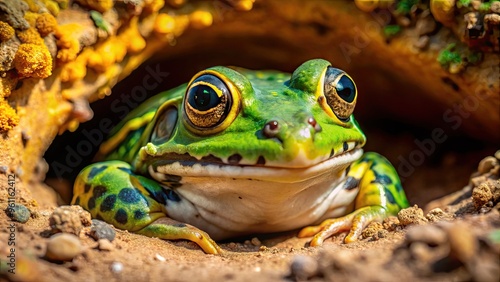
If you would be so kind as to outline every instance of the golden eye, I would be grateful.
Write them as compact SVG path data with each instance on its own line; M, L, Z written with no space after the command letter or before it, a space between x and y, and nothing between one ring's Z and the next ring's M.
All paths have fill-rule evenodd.
M328 67L325 74L323 94L329 107L339 120L345 122L349 121L349 118L353 112L355 107L357 95L357 90L353 80L344 72L338 69L332 67Z
M240 97L239 90L224 76L212 70L207 70L200 73L194 77L187 90L183 101L184 113L184 121L189 130L197 134L204 135L217 133L229 126L236 117L240 108Z

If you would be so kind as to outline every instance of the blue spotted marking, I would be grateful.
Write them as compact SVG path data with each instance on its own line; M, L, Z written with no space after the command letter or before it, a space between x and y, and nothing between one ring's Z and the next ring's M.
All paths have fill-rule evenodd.
M106 187L101 185L96 185L98 186L94 186L93 192L93 196L92 197L98 198L100 197L107 192L107 188Z
M393 195L390 190L389 191L386 187L384 190L385 190L385 196L390 203L393 204L397 204L397 203Z
M144 211L140 210L136 210L135 212L134 210L134 219L139 220L143 218L147 215Z
M126 203L137 203L139 200L140 202L141 197L139 193L136 189L130 188L122 188L119 193L118 196L118 198L122 201Z
M388 176L384 174L379 174L374 171L375 177L375 179L370 183L379 183L383 185L388 185L392 184L392 179Z
M181 199L178 195L178 194L174 192L174 191L170 189L166 189L166 195L168 200L172 201L177 202L181 201Z
M95 197L90 197L88 201L87 206L89 210L93 210L95 207L96 206Z
M95 176L99 174L103 171L107 169L107 166L103 165L104 166L96 167L94 165L88 175L88 179L90 180L94 178Z

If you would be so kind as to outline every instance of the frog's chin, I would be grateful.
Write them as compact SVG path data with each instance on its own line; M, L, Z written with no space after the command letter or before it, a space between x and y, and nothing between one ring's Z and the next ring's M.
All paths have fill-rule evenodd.
M340 173L353 162L361 157L364 151L360 148L356 148L315 164L303 167L281 167L277 165L254 166L248 165L236 165L216 163L194 163L190 162L186 163L180 161L154 166L149 164L148 169L151 176L160 182L169 182L173 175L184 177L198 177L246 179L281 182L300 182L322 175L329 173Z

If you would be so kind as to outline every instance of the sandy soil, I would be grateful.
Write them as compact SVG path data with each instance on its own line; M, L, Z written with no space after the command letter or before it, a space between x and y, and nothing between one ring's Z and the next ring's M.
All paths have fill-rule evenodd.
M88 219L81 220L76 208L61 224L66 226L69 233L81 228L78 238L83 250L71 260L64 262L51 261L46 257L47 248L52 227L49 221L56 207L50 206L51 190L42 184L38 184L37 191L45 191L45 196L39 196L39 207L25 203L31 210L31 217L27 223L15 223L15 275L8 272L9 266L5 262L11 251L7 245L10 234L9 229L12 223L4 212L0 212L0 258L2 262L0 280L21 281L257 281L303 281L307 280L328 281L497 281L500 274L500 229L499 203L500 183L498 179L500 166L480 167L484 173L479 177L472 178L471 185L461 190L470 174L470 162L449 161L458 158L457 153L449 153L437 167L427 164L416 172L417 176L407 183L410 202L422 205L440 194L451 194L441 199L430 203L425 213L421 209L412 207L399 214L399 220L395 217L385 221L383 225L370 225L361 241L350 244L342 243L345 233L329 239L320 247L308 247L309 238L296 238L296 231L280 234L262 235L220 243L225 252L221 255L206 255L194 243L183 241L171 242L116 230L116 238L109 244L98 242L92 238ZM483 152L472 154L461 154L460 157L473 159ZM374 144L384 139L383 135L379 138L374 134ZM428 192L434 187L428 183L440 186L434 193ZM3 211L8 203L0 202L0 207ZM483 186L491 189L489 195Z

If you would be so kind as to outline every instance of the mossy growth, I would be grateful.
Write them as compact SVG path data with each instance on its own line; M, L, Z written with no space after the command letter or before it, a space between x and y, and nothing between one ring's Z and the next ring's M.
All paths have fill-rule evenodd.
M92 10L88 13L90 13L90 16L94 22L94 23L98 28L107 32L108 33L110 32L109 23L104 19L102 14L100 12L93 10Z
M471 2L471 0L458 0L457 5L458 8L465 7L469 7Z
M405 15L410 13L413 7L414 6L418 4L419 4L420 0L400 0L396 5L396 11L401 14Z
M437 60L443 67L449 66L451 64L459 64L463 62L461 56L458 52L454 51L456 47L456 43L451 43L444 49L439 53Z
M388 25L383 28L383 32L385 36L385 37L390 38L396 35L401 31L401 27L398 25Z

